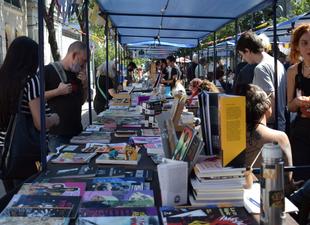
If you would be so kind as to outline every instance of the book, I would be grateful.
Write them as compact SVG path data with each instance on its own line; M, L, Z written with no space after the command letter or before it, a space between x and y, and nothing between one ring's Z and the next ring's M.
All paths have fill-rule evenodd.
M137 131L135 130L116 130L114 134L115 137L133 137L138 135Z
M69 225L70 220L69 218L59 217L0 217L0 224L3 225L30 225L28 224L35 225Z
M254 219L252 215L248 214L243 207L227 207L219 208L215 207L209 208L201 208L187 207L189 208L182 207L178 208L170 207L161 207L160 210L161 216L164 224L175 225L182 224L220 224L241 225L239 224L248 225L258 225L258 222Z
M127 144L128 143L122 142L124 143L117 143L103 144L99 145L98 143L97 147L96 152L103 153L108 153L112 150L115 150L122 154L126 153L125 152L125 148ZM92 145L91 143L90 146Z
M80 165L82 166L72 168L64 169L49 169L44 173L43 173L37 178L36 179L37 182L50 182L48 181L54 178L58 179L59 178L80 178L95 177L95 176L97 173L97 167L86 165Z
M126 155L124 154L118 154L114 159L110 158L109 154L105 153L102 153L96 160L96 164L113 164L130 165L138 165L139 159L140 161L141 156L139 153L138 156L136 160L126 160Z
M193 138L193 139L188 148L188 150L184 158L184 161L188 162L189 166L189 174L190 174L193 168L196 163L201 152L204 146L204 144L203 142L198 135L195 135Z
M172 159L177 160L184 160L188 151L190 145L193 139L196 134L196 131L193 129L187 126L183 128L183 130L179 140L173 153L173 155Z
M148 155L155 154L161 155L164 156L163 144L161 143L147 143L149 144L144 144L145 149L146 147L147 153Z
M191 206L198 207L216 207L214 206L221 207L243 207L244 205L243 199L224 199L218 200L220 199L206 200L196 200L194 196L191 193L189 196L189 201L191 205Z
M93 179L88 183L87 188L88 191L125 191L140 190L144 190L145 188L144 183L144 179L142 178L129 177L123 178L119 178L113 177L115 178L105 178L99 177L101 178L97 178Z
M119 167L109 168L98 168L97 172L97 176L100 177L131 177L142 178L146 181L152 181L153 179L153 170L145 169L130 169L126 168L126 169Z
M161 134L160 129L156 128L157 129L142 129L141 132L142 136L161 136Z
M240 164L239 159L238 158L246 147L246 117L245 96L219 95L219 109L220 137L220 142L223 167L236 161Z
M78 163L76 164L84 163L88 163L92 157L93 158L96 154L97 153L76 153L67 152L59 154L57 158L51 160L52 163Z
M80 217L78 220L77 225L81 225L90 224L94 225L105 224L124 225L137 225L135 224L144 225L159 225L158 217L156 216L126 216L118 217L114 216L116 217Z
M155 207L124 207L120 208L81 208L79 212L79 216L82 217L101 217L106 216L104 217L131 216L157 216L157 208Z
M76 150L79 146L80 145L64 145L62 149L60 149L60 151L65 152L72 152Z
M140 190L138 191L86 191L84 194L82 199L81 208L97 208L118 207L150 207L154 206L154 196L152 190Z
M216 154L212 147L211 130L210 112L209 103L209 96L206 91L203 91L198 95L199 105L201 124L201 131L203 140L205 145L204 144L205 154L208 155L212 155Z
M206 154L209 155L217 154L221 155L223 167L231 164L242 164L241 159L242 155L241 154L246 147L246 134L245 101L245 96L238 96L215 93L211 93L203 91L199 96L201 117L202 121L202 132L207 151Z
M86 188L86 183L82 182L66 182L62 183L24 183L20 190L19 190L18 194L25 195L32 195L53 196L82 196Z
M111 139L111 133L109 132L85 132L85 131L80 134L80 135L72 137L70 141L73 144L84 144L92 142L99 143L110 143Z
M12 199L4 210L1 214L3 216L8 216L37 217L66 217L75 218L77 214L77 210L80 202L80 197L72 196L50 196L28 195L14 195Z
M162 143L161 138L162 137L144 137L138 136L140 137L131 137L131 140L136 144L141 144L156 143Z

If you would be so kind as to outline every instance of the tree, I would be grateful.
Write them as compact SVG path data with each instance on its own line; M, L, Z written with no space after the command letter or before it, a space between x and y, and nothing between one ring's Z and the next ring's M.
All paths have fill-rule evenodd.
M60 55L57 42L56 39L55 29L54 22L55 24L54 15L54 11L56 3L56 0L51 0L51 1L48 11L45 6L44 15L44 21L45 21L48 32L48 39L50 46L51 51L54 61L58 61L60 59Z
M292 14L295 15L299 15L310 11L310 0L291 0L292 10Z

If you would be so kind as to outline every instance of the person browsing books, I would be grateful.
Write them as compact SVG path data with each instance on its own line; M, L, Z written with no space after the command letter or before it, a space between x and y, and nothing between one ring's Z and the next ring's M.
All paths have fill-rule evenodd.
M17 163L12 169L14 174L11 174L9 179L2 177L3 183L7 192L20 182L34 174L38 171L34 162L40 160L40 147L37 149L32 149L33 145L28 145L26 139L16 138L15 134L17 129L23 132L29 132L29 134L22 133L27 139L30 135L31 125L38 131L41 129L40 118L40 85L39 78L36 74L38 66L38 44L30 38L22 36L15 39L11 44L8 50L2 66L1 65L0 72L0 130L10 137L5 139L7 140L12 137L12 141L20 143L21 149L17 149L19 154L21 159L22 165ZM51 114L48 106L46 104L46 122L45 126L48 130L59 123L59 118L57 114ZM15 123L15 131L11 130L10 132L6 133L11 119L17 120L17 117L21 118ZM22 127L22 117L24 121L30 121L26 127ZM32 160L27 154L36 154L37 158ZM35 132L37 140L39 136L39 132ZM3 171L4 175L9 171ZM6 169L2 164L2 169ZM18 178L15 179L15 174ZM21 173L24 175L17 175ZM17 161L16 156L14 159Z
M113 79L115 79L116 73L116 69L115 60L108 62L108 70L109 72L107 74L106 63L104 63L97 68L96 81L96 94L94 100L94 108L97 114L98 114L106 109L108 101L111 100L116 93L114 87L113 83ZM107 90L108 88L108 92L106 94L106 83L108 83Z
M73 136L77 135L82 131L81 116L81 109L87 97L87 78L86 73L87 51L87 47L82 41L74 41L69 47L66 56L61 61L52 63L46 66L45 67L45 97L52 111L57 113L60 118L60 124L50 130L50 139L49 146L51 151L56 151L56 147L57 147L63 144L67 144Z

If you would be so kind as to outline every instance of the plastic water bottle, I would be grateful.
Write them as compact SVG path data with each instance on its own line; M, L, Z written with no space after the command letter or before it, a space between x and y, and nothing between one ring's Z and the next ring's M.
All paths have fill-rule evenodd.
M275 143L268 143L263 146L262 155L263 161L261 167L261 202L260 225L280 225L285 224L285 215L284 208L285 204L284 185L284 175L283 168L284 164L282 156L282 152L280 146Z

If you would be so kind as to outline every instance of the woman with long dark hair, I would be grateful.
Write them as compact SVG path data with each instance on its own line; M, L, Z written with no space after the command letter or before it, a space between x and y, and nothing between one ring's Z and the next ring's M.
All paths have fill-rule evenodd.
M30 38L22 36L15 39L11 44L8 50L3 64L0 69L0 130L4 135L7 130L10 121L18 112L28 118L32 119L34 126L39 132L40 128L40 100L39 96L40 88L39 79L36 73L38 66L38 44ZM59 118L57 114L50 114L47 109L46 126L47 129L59 123ZM5 184L7 190L14 187L13 179L9 179ZM21 180L19 177L19 182L28 177L23 177ZM24 151L28 151L30 149L24 149ZM19 123L15 125L18 127ZM18 165L21 167L24 165Z

